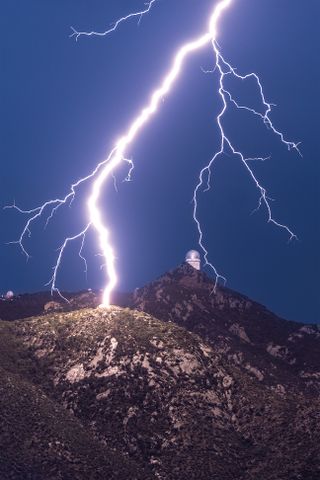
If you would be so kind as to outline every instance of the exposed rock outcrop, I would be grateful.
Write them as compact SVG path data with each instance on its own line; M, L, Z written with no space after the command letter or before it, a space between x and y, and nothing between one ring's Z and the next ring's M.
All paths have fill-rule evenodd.
M316 325L303 325L279 319L264 307L231 290L219 287L214 291L214 283L204 274L187 265L183 265L122 300L137 309L114 307L106 309L84 307L99 304L99 296L90 292L69 297L68 311L49 311L43 316L11 322L0 322L0 404L2 416L0 423L0 478L5 480L26 479L68 479L85 480L92 478L163 480L318 480L320 476L320 358L320 332Z

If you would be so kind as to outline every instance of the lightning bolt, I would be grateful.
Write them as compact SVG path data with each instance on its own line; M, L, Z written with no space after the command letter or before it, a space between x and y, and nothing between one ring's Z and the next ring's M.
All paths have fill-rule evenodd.
M145 4L146 8L140 11L131 13L127 15L122 17L112 24L110 28L103 32L97 32L93 31L89 32L85 31L78 31L73 27L71 27L72 32L70 37L75 37L76 41L82 36L105 36L110 34L117 30L120 25L128 20L134 18L138 18L138 23L140 22L141 18L145 15L150 12L151 9L156 2L156 0L151 0Z
M290 141L286 140L283 133L276 129L270 117L273 105L267 102L260 78L256 73L252 73L244 75L238 74L232 66L223 57L216 41L212 38L212 44L215 55L215 66L219 73L219 92L222 102L222 107L217 117L217 122L220 134L220 148L205 167L200 171L199 180L194 190L193 197L193 218L198 230L199 240L199 245L204 253L205 264L211 268L215 274L216 281L215 286L220 279L226 282L226 278L219 274L216 268L208 259L209 253L203 242L203 231L198 216L198 200L199 194L203 189L204 184L206 183L205 193L210 189L211 174L213 165L217 158L225 153L231 152L239 158L259 192L258 206L254 211L258 211L263 204L267 211L267 221L286 231L289 236L289 241L297 238L290 228L274 219L270 203L270 199L265 188L260 183L249 164L252 161L264 161L270 158L257 157L253 158L245 157L243 153L237 150L225 132L222 122L225 113L230 103L240 110L245 110L261 119L267 128L271 130L289 150L295 149L301 155L298 144ZM230 75L239 80L244 81L251 78L255 80L259 89L260 97L263 113L244 105L239 105L225 86L225 78ZM205 183L205 176L207 179Z
M250 164L253 160L267 160L261 157L248 158L235 147L225 132L223 125L223 119L226 111L231 104L240 110L245 110L260 119L268 129L270 129L289 150L293 149L299 152L298 144L288 141L282 132L276 129L270 117L273 105L267 102L260 79L255 73L240 75L224 58L217 43L217 30L222 13L231 5L233 0L222 0L217 2L210 17L208 30L197 38L187 43L180 48L174 57L172 65L157 89L153 91L149 101L131 123L126 133L118 140L106 159L99 163L89 175L72 184L69 191L65 197L51 200L32 210L22 210L14 204L6 208L13 208L29 217L19 239L16 242L27 257L30 257L24 245L25 238L31 235L31 226L48 211L46 225L51 221L58 209L64 205L71 205L75 197L77 188L84 182L92 181L92 189L87 202L89 221L82 231L65 239L60 249L50 282L52 292L56 292L61 295L57 286L57 275L66 249L71 241L81 240L79 255L87 270L87 265L82 253L87 232L92 228L96 230L99 240L101 255L105 261L108 280L103 293L103 306L108 307L110 303L110 295L117 283L117 276L115 266L115 254L110 241L110 233L102 218L102 214L99 204L102 189L108 178L114 178L114 171L122 162L126 162L130 167L129 172L125 180L130 181L134 163L126 158L127 151L141 130L158 110L162 99L171 91L181 71L186 58L191 54L207 46L212 46L215 60L215 68L213 72L217 71L219 76L219 88L218 92L222 103L222 107L217 117L217 123L220 134L220 147L209 162L200 172L198 182L193 193L193 219L196 225L199 237L199 244L204 254L205 264L211 267L215 274L217 285L218 279L226 280L208 259L209 253L204 244L202 227L198 217L199 194L203 191L210 189L210 184L212 168L216 159L223 154L231 154L238 157L249 175L259 194L258 209L262 206L266 207L268 222L279 228L285 230L291 240L296 237L290 228L274 219L267 192L256 176ZM239 104L226 87L225 80L227 76L232 76L238 80L243 81L253 78L258 85L261 103L261 112L245 105ZM103 32L80 32L72 28L72 35L78 40L82 35L90 36L95 35L104 36L113 32L124 22L135 17L140 18L150 12L156 0L151 0L142 11L130 14L117 20L110 29Z

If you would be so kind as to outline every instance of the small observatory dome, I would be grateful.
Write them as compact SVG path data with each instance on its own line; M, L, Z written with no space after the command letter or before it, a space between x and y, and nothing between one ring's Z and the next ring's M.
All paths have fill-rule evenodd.
M13 291L10 291L9 289L5 295L5 299L8 300L9 300L13 299L14 295Z
M201 257L199 252L195 250L191 250L186 254L186 258L185 261L190 265L197 270L200 270L201 262Z

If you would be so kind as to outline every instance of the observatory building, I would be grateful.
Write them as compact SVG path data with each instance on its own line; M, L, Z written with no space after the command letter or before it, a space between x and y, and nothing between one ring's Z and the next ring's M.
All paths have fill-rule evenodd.
M201 257L199 252L195 250L190 250L186 255L185 261L190 265L197 270L200 270L201 264Z

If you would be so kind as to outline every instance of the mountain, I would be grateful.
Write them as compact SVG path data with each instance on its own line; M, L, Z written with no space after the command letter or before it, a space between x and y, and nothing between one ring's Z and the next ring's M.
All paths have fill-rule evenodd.
M184 480L318 480L320 476L320 371L319 358L320 332L317 326L299 324L279 319L264 307L235 292L221 287L214 288L213 280L184 263L152 283L120 299L130 307L86 308L98 304L99 298L92 292L71 296L68 306L57 303L46 308L47 314L22 320L0 322L0 400L1 410L0 433L0 479L86 479L90 478ZM8 312L14 303L5 303Z
M263 306L238 293L224 287L218 286L204 273L185 263L143 288L135 290L132 307L147 312L164 321L171 321L199 335L202 339L227 358L229 362L236 364L244 371L264 385L280 389L287 388L307 392L320 392L320 325L306 325L281 319L269 311Z

